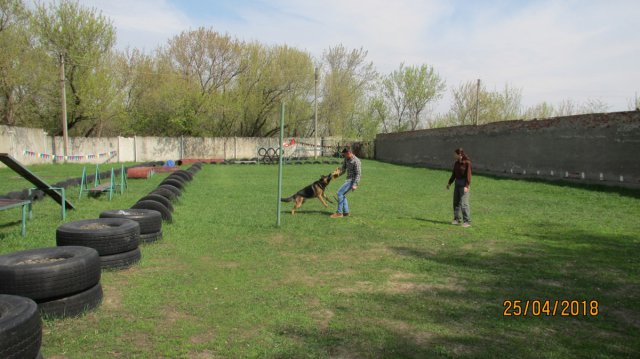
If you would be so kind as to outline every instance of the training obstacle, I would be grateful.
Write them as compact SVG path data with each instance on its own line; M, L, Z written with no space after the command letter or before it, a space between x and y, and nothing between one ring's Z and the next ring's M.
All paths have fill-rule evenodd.
M93 187L89 187L86 168L87 167L83 167L83 171L81 181L78 200L82 197L83 193L92 194L96 196L102 193L109 193L109 200L111 200L114 192L119 191L121 195L128 186L126 175L125 177L124 165L121 166L120 177L120 182L116 184L115 171L112 166L110 175L109 182L105 183L101 183L99 168L99 165L96 165Z
M72 203L67 200L59 191L58 187L52 187L30 171L7 153L0 153L0 161L6 165L22 177L34 185L38 189L42 191L49 196L66 209L73 209L75 208Z

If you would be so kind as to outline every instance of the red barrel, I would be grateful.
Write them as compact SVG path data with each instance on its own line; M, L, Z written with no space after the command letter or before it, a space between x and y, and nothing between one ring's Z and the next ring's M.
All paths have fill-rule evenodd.
M148 179L154 172L153 168L151 167L134 167L132 168L128 168L127 171L127 178L141 178Z

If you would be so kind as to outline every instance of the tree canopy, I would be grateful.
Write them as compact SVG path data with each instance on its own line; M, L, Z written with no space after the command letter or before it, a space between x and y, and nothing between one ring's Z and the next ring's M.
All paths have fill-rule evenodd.
M0 0L0 124L43 128L53 134L62 134L60 102L60 66L63 61L69 134L77 136L133 135L180 136L273 136L278 132L279 103L287 102L286 136L312 136L314 131L314 70L318 68L318 135L370 139L378 133L444 126L473 124L478 109L478 123L516 119L538 118L594 111L606 111L609 106L595 99L581 105L568 100L556 105L544 102L525 109L522 105L522 89L509 85L500 90L488 90L483 85L478 93L474 80L450 88L452 99L450 111L436 115L432 109L447 91L445 81L431 64L402 64L388 74L379 73L364 48L350 49L341 44L327 48L318 59L308 52L285 44L266 44L250 42L204 27L183 31L149 54L137 49L119 50L115 48L116 30L111 20L98 11L68 0L27 7L22 0Z

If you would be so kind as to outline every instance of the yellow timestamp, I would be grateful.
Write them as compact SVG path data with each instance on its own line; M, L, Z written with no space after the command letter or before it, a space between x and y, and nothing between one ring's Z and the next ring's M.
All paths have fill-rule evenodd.
M523 317L530 316L534 317L545 316L575 317L580 316L598 316L600 312L600 305L598 300L570 300L566 299L560 300L539 299L531 300L508 299L503 301L503 316L508 317Z

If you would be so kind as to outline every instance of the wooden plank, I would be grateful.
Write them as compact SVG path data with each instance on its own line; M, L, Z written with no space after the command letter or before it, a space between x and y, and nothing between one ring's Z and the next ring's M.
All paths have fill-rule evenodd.
M88 189L89 192L101 192L112 189L111 188L111 184L109 183L105 183L93 188Z
M14 159L13 157L6 153L0 153L0 161L6 165L25 179L32 183L36 187L44 192L61 205L64 205L65 205L66 209L73 209L75 208L72 203L65 199L64 204L63 203L61 194L51 188L51 186L49 185L40 178L34 174L21 164Z

